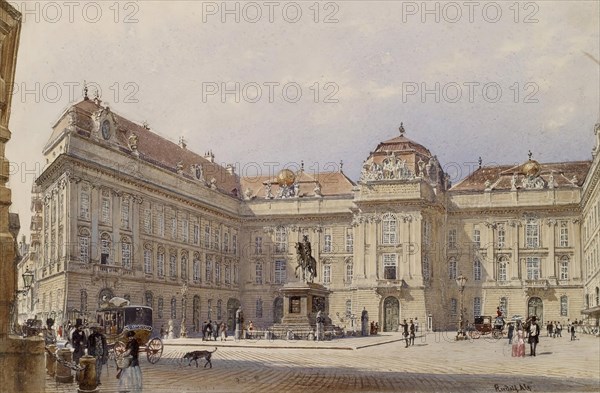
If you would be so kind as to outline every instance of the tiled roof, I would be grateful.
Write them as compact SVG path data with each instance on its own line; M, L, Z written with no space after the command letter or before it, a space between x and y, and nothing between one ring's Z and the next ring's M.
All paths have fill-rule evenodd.
M420 153L431 158L431 154L429 150L423 146L409 139L402 135L383 142L379 143L375 151L376 152L396 151L415 152Z
M483 191L487 188L486 185L487 180L492 190L510 190L512 186L512 180L513 174L517 174L516 188L521 190L524 176L521 172L521 166L507 165L502 166L484 167L478 169L470 175L452 187L450 191ZM544 181L547 185L552 174L554 181L554 188L576 187L581 187L584 182L591 165L591 161L576 161L572 162L552 163L540 164L541 169L539 175Z
M229 195L239 195L239 180L237 175L231 174L222 166L212 162L192 151L166 139L141 125L135 123L113 112L116 119L118 129L112 139L121 151L132 154L128 140L131 135L135 134L138 138L138 146L139 158L145 161L176 173L178 162L183 163L183 176L193 179L192 165L197 164L202 166L204 179L209 184L214 177L217 189ZM104 107L91 100L84 100L73 106L89 114L91 120L93 114ZM84 128L89 127L90 121L82 121L78 118L77 125Z
M316 197L315 190L317 181L321 188L321 194L323 197L332 196L339 196L343 195L352 196L352 190L355 185L343 172L327 172L316 174L311 174L301 171L296 180L299 185L299 197ZM246 189L250 190L249 195L250 199L264 199L266 195L266 183L271 182L271 193L276 198L280 191L280 187L277 182L276 176L271 177L267 176L255 176L253 177L245 177L241 178L242 194L246 195Z

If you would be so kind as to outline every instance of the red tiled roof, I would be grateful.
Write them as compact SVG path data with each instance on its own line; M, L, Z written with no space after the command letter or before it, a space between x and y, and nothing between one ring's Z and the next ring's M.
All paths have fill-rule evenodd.
M128 141L129 137L133 134L137 135L139 158L153 164L176 173L178 163L183 162L183 175L188 178L193 178L191 167L194 163L202 166L205 181L210 184L212 177L216 180L217 189L229 195L239 191L239 180L237 175L231 174L224 168L216 163L212 163L207 159L157 134L141 125L135 123L113 112L117 121L117 130L113 139L121 151L131 153ZM73 106L86 112L92 118L93 114L104 107L91 100L83 100ZM78 116L77 125L89 132L89 121L82 121Z

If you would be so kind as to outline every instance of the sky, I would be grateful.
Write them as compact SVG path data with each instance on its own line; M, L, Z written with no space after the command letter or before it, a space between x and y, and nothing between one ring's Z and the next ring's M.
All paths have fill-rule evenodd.
M342 160L344 173L357 182L362 163L379 142L398 136L401 122L407 137L429 148L456 183L475 169L480 156L484 165L518 164L527 160L529 149L539 162L589 160L595 141L593 126L600 121L600 13L599 1L475 1L471 2L403 1L142 1L8 1L24 14L10 120L12 138L7 145L13 200L11 211L21 214L21 234L29 235L31 185L44 168L42 149L63 110L82 99L83 83L87 80L90 98L97 94L117 113L140 124L146 121L154 132L176 142L183 136L189 149L201 154L212 149L217 163L234 163L239 174L251 176L298 166L302 160L310 173L338 170Z

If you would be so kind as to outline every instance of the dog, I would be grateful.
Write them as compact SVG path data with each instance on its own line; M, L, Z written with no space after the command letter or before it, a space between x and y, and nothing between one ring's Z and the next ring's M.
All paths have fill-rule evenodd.
M189 360L188 366L191 366L191 362L194 361L196 362L196 367L198 367L198 360L204 358L206 359L206 364L205 362L204 368L208 365L210 364L210 368L212 368L212 364L211 359L213 353L217 351L218 347L215 347L215 350L211 352L212 351L202 350L189 352L184 355L183 358Z

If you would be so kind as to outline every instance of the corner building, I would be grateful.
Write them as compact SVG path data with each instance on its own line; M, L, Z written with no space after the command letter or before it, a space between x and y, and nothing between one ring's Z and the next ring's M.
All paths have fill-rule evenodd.
M284 305L278 291L286 282L295 280L296 244L306 234L319 267L317 281L331 290L329 314L334 324L357 330L362 308L386 331L396 330L401 319L417 318L423 328L456 329L460 312L460 297L455 278L463 273L468 279L464 294L465 320L472 321L475 315L491 315L499 305L510 315L538 315L543 321L577 319L583 306L582 247L580 243L582 185L590 169L591 161L542 164L530 159L520 166L482 167L453 187L434 153L407 138L403 126L398 136L379 144L364 162L359 180L355 182L340 172L312 174L302 168L297 171L284 170L271 176L240 177L233 165L219 166L212 151L199 155L188 149L183 139L178 145L157 135L146 125L136 124L116 114L100 101L86 98L61 115L44 150L47 164L37 183L43 203L42 225L35 235L41 242L36 263L37 314L41 319L52 313L62 320L93 314L103 297L120 296L154 308L155 329L173 320L177 329L185 312L188 330L198 331L203 320L225 320L232 330L235 311L241 303L246 320L265 328L281 320Z

